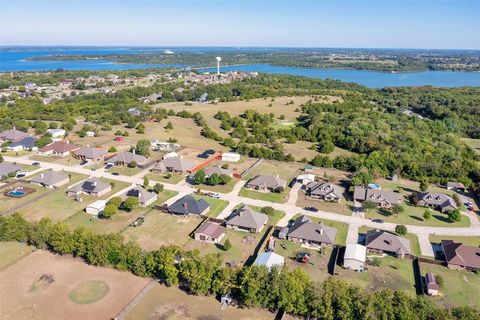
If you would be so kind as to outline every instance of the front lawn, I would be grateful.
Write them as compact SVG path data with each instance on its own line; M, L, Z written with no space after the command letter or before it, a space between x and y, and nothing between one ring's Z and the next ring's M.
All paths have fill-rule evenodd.
M206 196L193 195L193 196L196 200L203 199L208 203L210 207L207 216L212 218L216 218L228 205L228 201L214 198Z
M228 183L224 185L218 185L212 186L204 184L196 185L194 187L201 190L205 190L213 192L222 193L228 193L232 191L234 187L239 181L238 179L232 178L229 183Z
M283 193L269 192L261 192L250 189L245 188L241 188L239 195L243 197L271 202L280 203L284 203L288 201L289 196L290 188L286 188Z
M117 173L121 175L130 176L136 175L144 170L140 168L131 168L127 166L115 166L110 169L106 172L112 173L110 174Z
M171 184L176 184L184 180L185 176L183 174L169 173L162 173L156 174L152 173L148 173L146 176L149 180L154 181L163 182Z

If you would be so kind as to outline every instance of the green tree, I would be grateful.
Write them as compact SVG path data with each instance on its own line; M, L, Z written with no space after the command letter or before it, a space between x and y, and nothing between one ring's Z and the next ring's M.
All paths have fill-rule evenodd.
M430 219L432 215L430 210L426 209L428 210L425 210L423 214L423 218L426 220L429 220Z
M200 184L204 184L206 181L206 176L204 170L199 170L194 174L193 179L195 183L195 184L199 185Z
M397 215L405 211L404 207L402 205L398 204L397 204L392 207L392 212L396 215Z
M107 205L112 205L116 207L116 208L120 207L120 206L122 202L123 201L121 197L117 196L110 198L107 203Z
M429 181L428 177L424 176L422 176L419 181L419 185L420 191L424 192L428 189L429 185Z
M153 188L154 192L158 193L157 194L161 193L164 189L164 185L160 183L156 183Z
M126 165L130 168L136 168L137 166L137 162L133 161L132 161Z
M220 184L222 180L221 180L219 175L216 173L212 173L207 179L207 184L213 186Z
M105 208L102 213L102 217L107 218L105 219L110 219L111 217L117 213L117 206L113 204L108 204Z
M223 249L227 251L231 249L232 247L232 245L229 239L226 239L223 246Z
M137 142L135 150L136 150L136 154L137 153L144 156L148 156L150 153L150 147L151 145L149 140L145 139L142 139Z
M145 188L149 188L148 187L150 183L150 179L149 181L148 177L145 176L143 179L143 185Z
M404 225L397 225L395 228L395 232L400 235L404 235L407 234L407 227Z
M171 124L170 120L164 128L168 130L170 130L174 128L172 122Z
M232 179L231 177L225 174L220 174L219 178L220 180L220 184L225 185L229 183Z
M108 150L109 153L113 153L117 152L117 148L113 146L111 146Z
M370 211L374 210L378 208L378 205L375 203L371 201L367 200L368 201L364 201L363 206L364 209L368 211Z
M126 198L122 205L122 208L130 212L136 209L139 205L139 199L136 197L131 197L131 196Z
M351 184L354 186L365 186L373 182L373 178L372 174L366 171L361 171L357 173L356 173L352 179Z
M261 212L269 216L271 216L275 214L275 210L274 208L270 206L266 206L266 207L261 208Z
M459 209L455 209L455 210L448 211L447 216L448 214L448 218L447 218L450 223L457 222L461 220L461 214Z

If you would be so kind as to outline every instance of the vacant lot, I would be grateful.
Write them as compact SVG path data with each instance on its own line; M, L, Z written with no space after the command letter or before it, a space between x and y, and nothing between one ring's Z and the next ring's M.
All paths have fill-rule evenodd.
M18 260L32 252L34 248L26 245L19 242L13 241L6 242L0 242L0 270L12 263Z
M414 286L415 282L412 261L408 259L399 259L387 256L380 259L382 264L378 267L368 265L368 272L357 272L337 267L335 271L339 274L338 278L357 285L371 291L376 291L384 289L401 290L414 295L416 291Z
M150 320L174 320L178 319L187 320L228 320L232 319L241 320L273 320L276 315L264 309L242 309L228 306L225 310L221 310L219 302L213 296L208 297L189 295L175 287L168 287L158 284L139 302L134 309L127 314L126 319L131 320L149 319Z
M480 296L480 276L470 272L456 270L452 270L442 266L426 264L421 264L420 268L422 277L424 277L427 272L432 272L434 275L443 277L444 282L444 286L441 287L439 296L429 298L445 306L460 305L468 305L477 307L480 307L480 299L477 298Z
M54 255L45 251L36 251L0 273L0 281L2 285L0 289L0 307L3 319L27 320L36 319L112 319L150 280L134 276L129 273L106 268L100 268L87 265L80 260L65 256Z
M152 250L164 245L168 245L172 244L181 246L189 240L189 235L201 222L203 218L197 216L179 217L154 210L145 216L145 221L140 227L130 227L123 232L126 241L133 240L138 242L145 250Z
M65 220L65 222L73 228L84 227L89 230L96 233L102 234L104 233L119 232L126 228L131 223L139 216L143 215L146 211L138 209L132 212L120 211L109 219L100 219L95 216L88 214L83 211L77 213Z
M238 265L242 265L247 262L248 258L253 255L255 251L266 231L265 229L260 234L255 234L228 229L227 228L225 236L220 245L214 244L206 243L192 239L185 245L184 249L189 250L198 249L201 254L215 253L219 253L222 255L224 262L234 261ZM227 238L231 241L232 247L228 251L224 250L223 245Z

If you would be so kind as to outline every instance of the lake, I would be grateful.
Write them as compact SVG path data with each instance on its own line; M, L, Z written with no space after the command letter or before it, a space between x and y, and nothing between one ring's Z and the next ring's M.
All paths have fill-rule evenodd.
M222 67L221 71L246 71L266 73L295 75L323 79L335 79L346 82L354 82L372 88L379 88L391 86L420 86L427 85L443 87L480 86L480 72L429 71L402 73L389 73L373 71L341 69L312 69L306 68L274 66L267 64L252 64L228 67ZM106 60L51 61L32 61L27 58L57 54L97 55L106 54L130 54L163 52L164 48L50 48L21 48L13 49L0 48L0 72L27 71L44 71L60 69L73 70L118 70L173 67L175 65L142 64L121 64ZM191 52L200 51L206 52L210 50L240 50L229 48L174 48L175 51ZM215 67L201 70L215 72Z

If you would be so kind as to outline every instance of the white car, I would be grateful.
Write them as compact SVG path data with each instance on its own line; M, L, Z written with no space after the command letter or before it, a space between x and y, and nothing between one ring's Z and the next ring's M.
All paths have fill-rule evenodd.
M216 193L210 193L209 196L213 198L219 199L221 197L220 194Z

